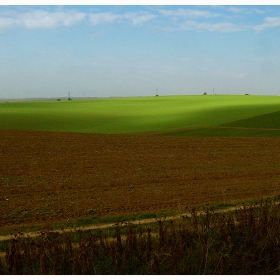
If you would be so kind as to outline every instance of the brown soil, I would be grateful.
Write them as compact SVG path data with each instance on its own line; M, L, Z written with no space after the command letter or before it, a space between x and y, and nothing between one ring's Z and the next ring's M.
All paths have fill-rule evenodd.
M182 210L187 206L198 206L251 199L257 199L280 194L280 138L229 138L169 137L150 134L143 135L105 135L73 133L40 132L0 130L0 229L12 227L19 225L51 224L55 222L74 221L80 217L127 215L133 213L145 213L169 211L176 209Z

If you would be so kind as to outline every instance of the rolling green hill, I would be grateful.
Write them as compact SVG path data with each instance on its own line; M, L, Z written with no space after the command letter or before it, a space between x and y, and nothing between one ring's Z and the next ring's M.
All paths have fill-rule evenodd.
M0 129L7 129L30 130L75 132L98 133L130 133L153 132L172 135L223 136L262 136L266 134L278 137L278 127L280 130L280 97L268 96L212 95L214 96L172 96L125 98L113 98L88 100L56 101L0 102Z
M181 136L236 136L245 137L252 136L256 137L261 136L271 137L280 136L280 111L276 111L278 112L268 113L246 118L231 122L205 127L195 127L172 132L167 132L166 135Z

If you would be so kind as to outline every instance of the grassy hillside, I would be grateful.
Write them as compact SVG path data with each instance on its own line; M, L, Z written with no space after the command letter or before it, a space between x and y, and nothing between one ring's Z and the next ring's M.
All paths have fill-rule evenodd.
M256 116L240 119L236 121L205 127L197 127L189 128L172 132L167 132L166 135L183 136L239 136L243 137L254 136L256 137L261 136L271 137L280 136L280 111L271 113L261 114Z
M279 135L276 129L280 128L278 115L280 111L280 98L271 96L215 96L178 96L123 98L87 100L57 101L40 101L0 103L0 129L13 129L72 132L105 133L125 133L148 132L170 133L175 131L176 135L215 135L219 134L232 135L238 130L238 134L254 134L254 130L265 129L274 128L273 135ZM233 127L242 128L243 129L233 129ZM249 132L245 128L251 128Z

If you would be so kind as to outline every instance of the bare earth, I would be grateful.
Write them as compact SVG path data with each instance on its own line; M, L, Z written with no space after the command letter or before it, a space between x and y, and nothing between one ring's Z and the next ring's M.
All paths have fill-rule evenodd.
M98 217L169 211L176 209L182 210L186 207L256 199L280 194L280 138L231 138L169 137L150 134L132 135L105 135L74 133L40 132L0 130L0 229L22 225L51 224L55 222L74 221L80 217Z

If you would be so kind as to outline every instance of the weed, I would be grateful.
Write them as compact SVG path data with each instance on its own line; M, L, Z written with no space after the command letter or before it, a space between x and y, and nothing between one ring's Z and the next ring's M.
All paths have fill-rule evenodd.
M113 229L114 233L113 237L106 236L103 231L80 231L60 234L49 231L50 232L42 232L38 239L24 238L18 234L9 242L5 243L6 257L1 259L0 266L0 273L11 274L115 274L232 274L279 274L280 252L279 242L280 236L280 206L272 199L267 199L258 204L244 204L231 213L216 212L207 206L203 215L199 215L195 209L191 209L191 216L177 221L158 221L156 233L149 227L127 223L123 229L118 225Z
M23 211L22 213L21 211L21 216L29 216L30 215L29 211Z
M93 217L94 218L81 218L76 221L76 226L83 226L93 224L97 218Z
M234 204L226 203L219 203L221 204L217 204L210 207L212 210L224 209L225 208L232 207L236 206Z
M92 208L91 209L87 209L86 212L91 214L96 213L96 210Z

